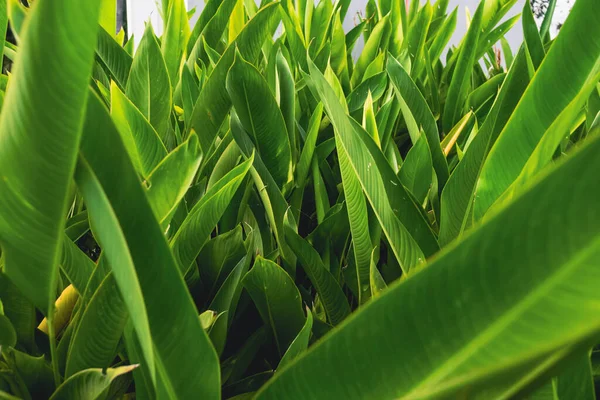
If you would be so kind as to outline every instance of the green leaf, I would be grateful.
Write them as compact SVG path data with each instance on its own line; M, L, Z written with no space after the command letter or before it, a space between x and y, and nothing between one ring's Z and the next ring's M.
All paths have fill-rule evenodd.
M312 329L313 323L313 317L311 312L307 309L307 317L304 325L292 343L285 353L278 365L278 371L302 355L306 351L308 347Z
M450 83L443 115L443 128L444 132L449 132L454 125L460 120L464 114L465 101L469 93L470 81L473 66L476 61L476 53L482 27L482 19L486 2L482 2L477 9L462 44L461 44L457 62Z
M387 289L387 285L380 272L377 267L374 257L377 249L375 249L371 257L370 272L370 286L371 294L372 298L379 296L383 291Z
M190 34L189 25L186 10L186 6L183 0L169 0L169 5L166 29L161 41L161 50L169 77L170 77L171 87L175 88L179 80L178 76L183 54L186 47L188 38Z
M168 71L160 48L151 25L147 24L144 34L134 56L125 92L127 96L131 101L149 121L163 141L166 142L171 111L172 97Z
M296 105L295 96L296 94L294 78L289 65L280 48L277 52L276 57L276 65L278 88L277 100L283 117L285 121L286 131L288 134L292 157L293 165L297 160L297 149L295 129L296 127L296 121L295 117Z
M0 239L5 259L5 273L15 284L46 316L50 315L55 299L57 280L57 266L68 201L68 191L76 160L76 154L80 139L83 113L92 66L99 11L99 0L92 1L84 7L72 0L63 0L53 3L42 1L31 10L12 73L13 83L8 87L0 120L0 210ZM52 60L51 64L42 60Z
M494 142L511 116L529 82L524 48L521 48L510 68L492 108L486 120L461 161L455 169L443 191L441 199L440 244L445 245L457 237L469 226L468 221L472 207L475 190L479 175L490 147Z
M122 375L130 372L138 366L136 364L131 366L124 366L105 370L93 368L79 372L68 379L60 386L57 389L50 398L52 400L90 400L103 399L111 384L115 379Z
M359 131L360 126L353 125L330 86L326 82L324 77L313 63L309 61L310 73L310 82L314 91L320 98L335 129L336 140L338 151L346 151L349 161L348 166L356 176L383 229L385 234L388 238L394 254L402 268L407 271L424 261L423 253L407 229L398 218L391 204L382 175L382 166L378 164L371 153L371 149L366 148L363 140L368 140L380 151L367 133ZM395 201L405 200L410 202L412 208L416 207L408 197L403 198L394 198ZM397 179L393 173L394 179L389 182L391 186L398 186ZM402 211L412 212L412 209ZM416 226L411 226L412 230ZM386 160L385 164L389 166Z
M255 67L242 59L238 52L235 61L228 73L226 86L237 115L245 129L251 136L259 154L276 183L281 187L291 179L292 170L290 142L284 118L280 109L266 81Z
M166 227L169 223L177 207L190 187L198 170L202 157L199 147L199 142L197 137L193 132L186 141L176 148L165 157L147 177L147 198L161 226Z
M0 59L4 58L3 57L4 47L7 30L8 22L8 7L6 1L2 1L0 4Z
M219 398L219 383L218 360L210 342L199 321L197 312L158 222L146 197L145 192L106 109L95 96L91 96L88 105L86 125L76 177L79 188L83 194L96 237L113 269L115 279L126 304L142 349L145 363L151 368L156 364L160 382L170 396L184 397L200 395L207 398ZM207 379L195 380L190 377L202 374ZM178 326L177 335L172 334L172 326Z
M7 364L9 369L11 370L18 376L24 392L30 394L34 399L41 398L49 398L56 385L53 380L53 373L49 363L43 355L35 357L20 351L10 348L3 348L2 351L3 362Z
M529 397L532 400L564 400L568 399L595 400L594 383L592 377L590 361L590 356L588 352L576 357L570 362L566 363L561 372Z
M306 139L298 162L296 166L295 175L295 179L296 187L300 189L303 188L308 177L310 167L315 149L316 142L318 138L319 130L323 112L323 106L320 102L311 115L306 133Z
M427 35L432 21L433 7L428 1L420 10L409 28L406 43L406 47L413 64L411 71L411 76L417 78L420 74L423 67L423 60L427 59L423 57Z
M447 45L451 38L456 28L457 18L457 8L455 8L450 15L446 18L432 42L428 50L430 59L433 60L438 60L442 54Z
M432 172L433 168L430 150L424 135L421 135L415 144L409 151L400 170L399 178L402 183L413 195L419 202L419 204L423 204L426 199L432 184Z
M300 236L285 223L285 236L287 242L296 255L306 274L315 288L324 307L329 321L333 325L337 325L347 317L350 313L350 308L347 300L341 288L332 274L323 263L317 251L304 239Z
M364 104L369 93L371 93L374 102L375 101L379 100L383 95L387 86L387 75L384 71L365 80L360 84L348 95L346 99L349 111L351 113L360 109L363 108Z
M185 65L182 69L181 86L182 98L184 113L184 119L186 128L189 127L192 114L195 102L198 97L200 91L197 84L194 80L192 73Z
M242 282L257 308L263 320L271 329L274 336L278 352L282 357L304 325L305 321L300 294L291 277L279 266L273 262L259 256L255 261L254 265L245 276Z
M103 29L98 29L98 33L96 49L96 57L105 68L109 75L119 86L123 90L125 89L133 60L126 50L117 43L114 37Z
M4 273L0 273L0 298L3 303L3 313L10 321L16 332L18 344L29 351L34 349L34 335L36 324L36 317L35 308L33 304L11 281Z
M14 347L17 342L17 334L9 318L4 314L3 305L2 301L0 299L0 347L4 346L9 347Z
M65 377L69 377L82 370L95 367L104 369L110 366L116 354L118 345L128 318L128 313L112 274L109 274L102 282L90 300L81 317L77 328L72 337L66 364Z
M253 162L253 156L232 170L207 191L201 199L194 206L180 228L171 241L171 248L176 261L182 274L186 274L212 232L245 177Z
M244 4L243 0L237 0L236 4L229 22L228 42L233 42L242 30L245 23L245 19Z
M194 205L189 214L171 241L172 251L182 273L186 273L202 249L235 193L240 186L252 164L253 156L239 165L222 178L202 196L199 202Z
M210 334L211 339L219 355L221 355L226 345L227 333L235 312L242 288L241 281L244 276L247 272L251 261L251 254L246 254L237 264L223 283L219 290L215 295L208 308L217 313L225 313L223 318L217 318L212 327Z
M266 215L279 247L278 250L284 261L284 266L290 275L295 275L295 266L296 258L285 242L283 228L284 216L289 206L285 198L264 164L259 154L254 154L254 146L249 136L245 131L235 112L232 112L230 120L231 131L236 143L246 158L254 158L254 162L250 171L260 198L263 204Z
M531 7L529 4L525 4L522 15L523 31L525 41L525 45L531 58L535 70L537 70L545 57L545 52L538 28L534 19Z
M497 198L504 192L517 177L547 130L572 100L592 81L598 82L600 70L600 39L587 41L583 43L575 38L587 35L600 38L600 9L592 4L594 0L584 0L576 3L567 21L518 105L490 152L484 165L477 185L474 212L474 219L479 220ZM551 98L553 102L543 102L538 100ZM568 79L556 79L556 76L570 77ZM594 29L598 29L599 35L594 36ZM566 58L570 59L570 63L563 63ZM536 118L529 117L534 114Z
M203 248L198 257L199 270L204 288L211 299L221 287L226 279L234 269L247 252L244 247L242 229L239 225L236 228L228 232L223 233L210 240ZM219 312L226 311L209 308L210 309Z
M351 78L351 86L354 88L363 81L363 76L368 65L375 59L378 54L380 46L384 40L384 35L388 29L388 24L389 18L387 15L378 22L366 43L354 67Z
M202 151L207 155L225 118L231 107L231 101L226 90L226 80L228 72L234 62L236 46L244 59L253 62L257 59L264 41L272 36L280 20L278 3L272 3L262 8L246 25L235 41L230 44L226 50L206 82L195 104L190 124L192 129L201 134L199 137Z
M101 27L111 35L114 36L117 32L116 23L117 15L116 2L112 0L102 0L101 2L99 23Z
M436 121L430 109L418 88L407 72L397 60L390 56L388 58L387 71L391 81L394 86L396 95L400 101L401 109L409 129L417 133L422 129L425 135L428 146L430 150L440 189L444 187L449 175L448 166L440 145L440 137ZM411 133L411 138L415 145L419 136Z
M497 398L522 397L521 390L539 385L545 374L595 342L600 332L600 323L594 318L600 294L597 289L600 277L594 261L600 253L600 215L590 189L598 187L600 140L594 140L547 175L509 206L492 217L458 244L449 248L428 266L392 287L350 318L344 325L267 383L257 395L257 399L289 397L318 399L335 397L392 399L447 397ZM352 360L377 359L369 368L358 368ZM340 371L344 372L323 380L324 371ZM361 343L348 353L348 343ZM555 301L563 296L573 301Z
M84 253L77 246L66 234L63 238L62 247L62 253L60 262L60 266L63 272L79 294L83 295L90 279L95 275L93 272L97 265ZM95 281L92 287L97 287L100 283L100 281Z
M7 0L7 15L9 19L11 25L11 29L16 40L17 44L20 44L23 26L27 16L27 10L23 4L18 0ZM2 52L4 50L4 46L9 43L4 40Z
M115 84L111 83L111 116L117 127L123 141L134 164L143 177L147 177L151 172L160 162L167 155L167 151L157 132L142 113L125 95Z

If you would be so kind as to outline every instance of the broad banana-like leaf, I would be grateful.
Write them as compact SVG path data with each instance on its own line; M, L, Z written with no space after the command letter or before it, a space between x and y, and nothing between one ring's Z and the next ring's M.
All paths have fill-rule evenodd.
M245 22L244 0L236 0L236 4L231 17L229 21L228 42L234 41L238 34L241 32L246 21Z
M212 341L218 354L221 355L225 347L229 326L235 313L242 287L241 281L247 272L251 262L251 254L249 253L240 260L224 282L220 289L215 295L208 308L216 313L226 313L227 318L218 318L214 323L211 330L210 335Z
M112 382L117 378L122 375L130 372L138 366L135 365L112 368L104 370L99 368L87 369L72 376L60 385L50 398L52 400L72 400L76 399L85 400L100 400L104 398Z
M98 29L98 35L96 49L96 58L105 68L112 80L114 80L120 88L121 90L125 90L131 67L133 61L131 56L127 52L108 32L103 29Z
M156 361L159 385L169 396L186 398L200 395L205 398L218 399L220 394L218 359L210 342L198 319L198 314L168 245L118 133L101 101L92 95L89 102L84 139L82 143L76 178L79 188L83 194L95 234L111 266L116 281L133 322L146 365L152 369ZM177 335L173 335L172 326L178 326ZM206 379L198 380L193 377L202 374Z
M286 224L285 229L286 240L296 255L306 274L313 284L325 309L329 322L333 325L337 325L347 317L350 313L350 308L347 300L341 288L330 271L326 268L317 251L304 239Z
M125 95L114 82L111 85L111 116L117 127L123 141L134 164L142 176L147 177L151 172L167 155L167 151L157 132L144 115Z
M172 88L175 88L179 80L179 71L184 50L187 45L187 41L190 34L188 18L187 17L185 4L183 0L170 0L169 4L167 20L166 29L161 41L161 51L163 55L166 67L170 80Z
M420 204L423 204L432 185L432 160L430 150L423 133L421 136L409 151L400 170L399 178L402 183L413 195Z
M0 240L5 260L5 273L14 283L46 316L50 315L55 300L61 242L65 223L69 190L79 144L96 38L100 0L93 0L84 7L74 0L63 0L58 2L38 1L30 12L12 73L13 82L7 90L0 120L0 210Z
M116 355L118 345L128 318L128 312L112 274L108 274L104 279L90 300L81 317L77 328L72 337L66 364L65 377L69 377L80 371L90 368L108 368Z
M163 227L169 223L177 207L190 187L199 167L202 157L199 146L199 142L195 134L191 134L187 140L167 155L147 177L147 197L152 208L157 218Z
M34 334L37 323L36 320L36 314L34 305L11 281L4 273L0 273L0 298L3 303L3 313L10 321L16 332L19 345L31 352L34 348Z
M125 92L127 96L148 120L161 138L165 143L168 135L172 100L172 91L166 64L162 54L151 24L148 24L134 56Z
M242 282L255 304L263 320L271 329L280 355L283 356L286 351L304 325L305 321L300 294L292 278L279 266L273 262L259 256L250 270L245 276Z
M290 363L304 353L307 349L309 344L309 340L312 332L313 321L313 317L311 312L307 309L307 317L304 325L288 349L285 353L278 365L278 369L282 369L286 365Z
M237 52L235 60L227 76L226 88L237 114L245 129L251 136L257 151L276 183L281 187L291 179L292 170L291 147L285 121L281 111L266 81L255 67L241 58L241 54Z
M517 177L546 131L567 106L589 82L597 82L600 71L600 10L594 0L584 0L577 2L542 64L524 94L520 102L489 153L481 172L477 185L474 206L474 220L480 219L494 202L510 185ZM566 56L570 59L570 63L563 63ZM557 76L569 77L569 79L556 79ZM593 39L582 41L582 37L589 37Z
M549 371L558 369L573 356L585 352L598 338L600 323L594 316L600 303L600 275L595 261L600 253L600 219L594 194L600 186L598 174L600 141L596 138L533 185L529 190L434 260L431 264L392 286L363 309L350 317L344 325L283 370L262 388L256 399L274 399L282 396L313 399L338 397L390 399L394 398L421 399L439 397L501 398L516 397L524 390L535 388ZM351 361L358 359L377 359L366 369ZM361 343L349 354L348 343ZM566 331L563 326L578 327Z

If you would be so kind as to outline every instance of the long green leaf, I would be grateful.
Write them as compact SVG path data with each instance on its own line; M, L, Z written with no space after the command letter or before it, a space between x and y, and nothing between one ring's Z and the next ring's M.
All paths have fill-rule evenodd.
M474 220L479 220L497 198L506 190L519 174L546 131L575 96L591 81L597 82L600 69L600 8L596 7L593 0L583 0L576 3L568 19L514 112L491 150L483 168L477 186L474 207ZM582 42L580 38L589 36L594 39ZM569 79L556 79L557 76L569 77ZM572 62L563 63L567 56ZM546 101L539 99L553 99Z
M226 208L248 172L253 161L252 155L249 159L232 170L215 184L200 200L192 209L180 228L171 241L171 247L176 261L179 266L180 271L184 274L189 270L193 262L208 239L210 234L214 229Z
M175 88L178 81L179 69L184 50L187 45L187 41L190 33L185 4L182 0L170 0L169 5L166 29L161 41L161 51L163 55L169 77L170 77L171 87Z
M117 348L128 318L128 314L112 274L109 274L104 280L90 300L80 319L79 324L72 338L64 376L69 377L80 371L90 368L108 368L116 355Z
M266 81L255 67L241 58L238 52L234 63L228 73L226 86L237 115L248 133L250 133L257 150L274 180L281 187L291 179L292 167L291 146L284 118L280 109Z
M166 64L155 36L152 26L148 24L133 60L125 92L131 101L149 121L158 133L162 140L166 141L169 119L171 113L172 91Z
M286 240L295 253L309 278L313 284L327 313L328 319L332 325L337 325L350 314L350 308L343 292L333 276L323 263L317 251L304 239L286 224L285 229Z
M291 277L279 266L271 261L258 257L253 266L243 279L243 284L254 302L263 320L272 330L279 353L282 357L304 325L305 319L302 307L300 294Z
M475 64L476 51L481 31L483 14L486 2L482 2L477 9L460 49L454 72L449 87L443 117L443 128L444 132L449 132L452 128L463 116L465 101L468 95L473 65Z
M440 145L440 137L436 121L430 109L418 88L407 72L397 60L390 56L388 56L387 71L391 81L393 84L400 102L402 111L406 121L414 126L417 131L423 130L429 146L440 188L443 188L449 176L448 166Z
M198 318L198 314L161 229L148 201L138 177L107 111L96 97L91 97L76 178L84 197L96 236L113 268L113 273L136 329L136 333L142 347L144 359L149 368L153 368L155 360L161 386L172 396L185 398L198 395L208 398L219 398L220 387L219 382L218 359ZM202 380L192 379L198 374L205 376ZM172 327L177 327L177 335L173 335Z
M493 106L489 113L487 118L462 160L455 169L442 193L439 243L445 245L457 237L469 226L468 221L472 208L473 198L480 172L491 146L497 138L511 116L529 82L525 52L523 47L517 55L509 70Z
M106 69L111 78L118 84L121 90L125 90L131 67L133 61L131 57L124 48L122 48L108 32L103 29L98 29L98 35L96 49L96 57Z
M157 132L140 110L133 104L117 86L114 82L111 86L111 116L117 127L123 141L134 164L140 173L146 178L150 173L168 153Z
M40 1L31 9L12 73L14 81L8 88L0 120L0 217L0 239L5 259L5 273L34 303L46 315L50 314L55 301L58 261L68 200L67 195L75 165L87 95L87 87L91 73L99 13L99 0L95 0L83 7L73 0L63 0L59 2Z
M167 155L156 167L150 174L147 179L147 196L150 204L157 218L163 227L168 224L173 214L191 185L199 167L202 157L199 148L199 143L196 135L192 134L187 140Z

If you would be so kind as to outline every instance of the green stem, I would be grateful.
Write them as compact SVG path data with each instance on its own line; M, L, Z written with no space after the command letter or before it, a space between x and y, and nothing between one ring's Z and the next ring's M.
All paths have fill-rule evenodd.
M55 385L58 389L61 383L61 377L59 372L59 368L57 351L56 338L54 326L54 314L55 310L53 309L50 313L47 319L48 325L48 330L50 345L50 349L52 365L53 372L54 376Z

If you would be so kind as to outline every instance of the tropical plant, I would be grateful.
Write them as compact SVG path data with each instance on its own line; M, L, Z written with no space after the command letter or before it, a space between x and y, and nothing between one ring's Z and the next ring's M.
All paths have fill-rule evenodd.
M483 0L468 21L468 31L456 47L449 44L457 23L457 10L448 11L448 0L430 3L372 0L352 31L343 31L350 0L290 1L208 0L193 29L183 0L162 0L163 36L157 37L149 23L138 45L122 31L116 34L113 0L37 0L27 9L17 0L0 1L0 38L9 24L18 43L0 46L13 67L0 81L0 399L197 399L343 399L510 398L593 399L600 360L593 348L600 339L600 209L596 197L600 188L600 11L595 0L578 0L557 39L548 35L554 2L539 28L527 4L521 16L504 18L518 0ZM521 20L525 41L514 55L504 35Z

